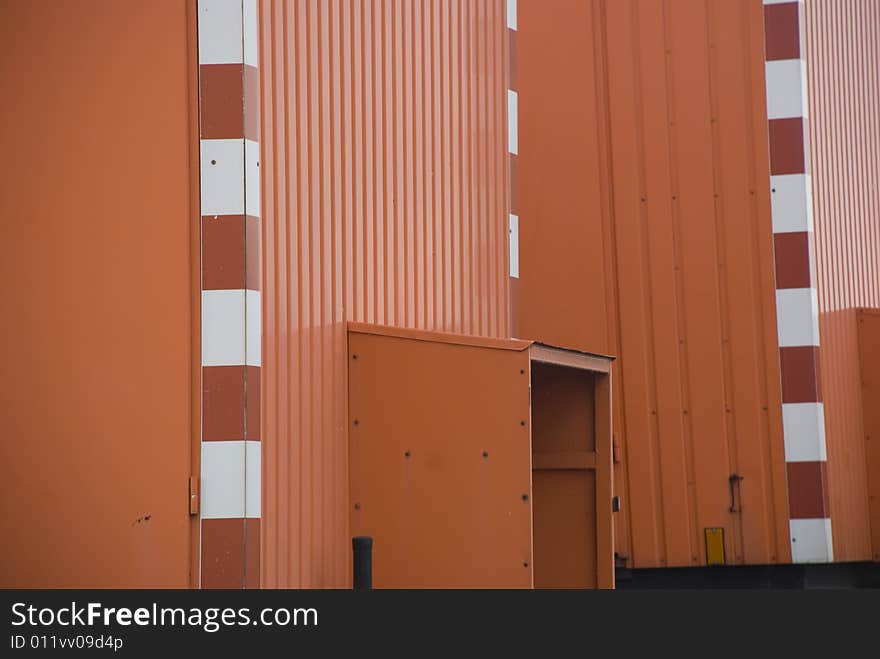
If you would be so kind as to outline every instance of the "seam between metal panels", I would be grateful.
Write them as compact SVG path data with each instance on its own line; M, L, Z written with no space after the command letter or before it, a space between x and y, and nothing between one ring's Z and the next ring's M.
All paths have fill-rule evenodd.
M691 405L691 381L689 363L689 353L682 335L683 330L686 326L686 298L684 287L684 271L681 248L682 238L681 215L677 201L680 185L676 151L677 140L675 136L679 129L673 92L667 95L667 113L669 128L669 173L672 196L669 207L672 220L673 243L675 270L675 302L676 334L679 340L678 361L679 361L682 411L682 440L685 458L690 506L688 512L691 535L690 541L691 563L696 564L700 563L696 548L700 546L697 516L699 506L696 485L696 472L693 444L693 428L688 411ZM673 91L675 82L673 71L671 44L671 19L668 1L663 1L663 31L666 54L666 88Z
M640 14L635 4L631 2L631 38L634 50L633 57L633 91L635 103L636 137L638 148L638 180L640 204L640 258L644 264L642 282L643 290L642 301L648 321L646 326L654 328L656 315L653 292L651 288L651 277L654 268L651 250L650 220L647 199L647 176L645 163L647 157L645 143L643 88L644 80L642 47L640 43ZM652 374L648 379L648 398L651 410L649 427L651 435L650 441L655 480L654 491L659 512L654 518L657 528L657 543L662 543L659 558L660 565L667 564L670 553L670 540L664 512L667 505L664 489L663 464L658 407L657 347L649 332L644 333L644 349L648 362L647 371Z
M764 459L770 467L767 481L770 497L768 502L770 519L777 519L777 498L784 498L785 513L787 517L787 482L780 487L778 478L773 477L774 449L784 451L784 447L769 441L774 436L769 410L770 381L776 388L780 384L768 375L768 368L771 363L768 359L768 352L779 354L774 335L772 343L767 349L760 352L759 370L767 376L759 378L761 407L764 412L762 425L765 439ZM754 299L758 300L755 326L756 336L764 337L765 319L767 315L767 305L761 296L766 293L761 276L763 270L762 255L769 254L772 262L772 252L765 249L759 230L760 215L758 210L759 198L757 194L751 196L750 215L753 248L758 256L753 286ZM769 529L772 534L770 562L777 562L781 543L790 544L785 524L786 535L780 534L779 524L770 524ZM756 147L759 134L763 135L763 121L759 115L758 126L760 130L756 131L756 113L748 112L747 130L750 144ZM755 71L751 61L753 30L748 30L748 45L744 53L745 67L750 73L749 80L753 83ZM754 157L749 160L749 188L757 191L757 168ZM746 107L750 108L755 106L754 90L756 86L749 83L747 90ZM761 80L763 85L764 69L763 29L757 35L761 49ZM743 20L748 22L749 6L743 5ZM762 106L760 114L767 115ZM772 363L778 362L776 357Z
M726 254L727 237L725 230L725 200L723 187L724 175L723 161L719 154L721 147L720 129L722 118L722 110L719 104L717 84L718 68L717 38L713 30L712 4L707 0L705 6L708 83L711 139L710 143L713 165L712 182L713 204L713 219L715 228L716 284L719 303L718 323L721 339L722 371L722 394L724 409L724 427L726 455L729 474L740 474L736 437L735 380L732 375L731 323L729 314L730 302L730 277ZM734 563L742 562L745 542L742 516L731 510L731 523L734 529ZM755 195L753 188L749 194Z

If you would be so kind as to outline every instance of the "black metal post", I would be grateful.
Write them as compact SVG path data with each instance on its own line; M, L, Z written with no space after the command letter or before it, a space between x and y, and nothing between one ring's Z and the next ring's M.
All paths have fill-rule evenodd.
M373 541L372 537L366 536L358 536L352 538L353 555L353 586L354 590L372 590L372 551Z

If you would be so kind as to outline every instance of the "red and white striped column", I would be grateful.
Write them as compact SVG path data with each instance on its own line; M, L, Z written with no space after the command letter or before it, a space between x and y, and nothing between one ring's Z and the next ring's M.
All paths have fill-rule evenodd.
M508 172L509 274L510 332L511 336L517 336L518 328L519 232L518 183L518 102L517 65L517 0L507 0L506 10L507 18L508 72L507 108L508 134Z
M832 534L826 477L826 446L819 357L819 329L814 244L813 215L809 161L806 63L803 49L804 0L764 0L766 79L769 134L772 218L775 254L777 321L780 352L783 425L787 473L792 560L796 563L833 562Z
M199 80L200 89L201 317L202 410L201 421L200 584L202 588L233 588L260 587L261 452L260 433L260 377L261 355L259 110L257 0L198 0Z

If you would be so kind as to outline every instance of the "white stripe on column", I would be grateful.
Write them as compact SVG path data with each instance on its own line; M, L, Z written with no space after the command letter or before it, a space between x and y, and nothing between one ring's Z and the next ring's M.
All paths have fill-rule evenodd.
M244 62L242 18L243 14L242 0L198 0L198 32L199 64L240 64Z
M261 514L261 444L257 441L210 441L202 443L201 460L201 517L206 518L259 518Z
M509 277L519 278L519 255L518 232L518 216L514 214L509 214Z
M807 117L806 89L806 65L805 60L799 59L766 61L766 82L768 113L768 119L776 119L802 117Z
M261 517L261 442L257 441L246 441L246 470L245 493L245 517L252 518L257 518Z
M243 53L244 63L251 66L258 67L259 56L258 49L258 39L259 35L258 24L258 15L257 0L243 0Z
M247 214L256 217L260 216L260 191L259 144L251 140L237 138L201 140L200 149L201 183L201 215L236 215Z
M245 147L243 139L216 139L212 140L201 140L201 215L241 215L245 213L245 188L244 169Z
M237 290L202 290L202 366L244 365L246 361L246 295L243 289Z
M507 27L510 29L517 30L517 0L507 0Z
M245 516L246 501L245 492L245 463L247 450L245 441L211 441L202 443L201 460L201 518L240 518Z
M786 462L812 462L827 461L824 415L824 408L822 403L814 403L783 403L782 408L782 414Z
M813 231L812 201L811 184L810 176L806 174L771 175L771 212L773 233L780 233Z
M261 305L260 292L241 289L234 290L202 290L202 366L248 365L261 366Z
M245 310L246 328L246 341L245 345L246 355L246 364L252 366L261 366L261 292L247 289L245 292L246 306Z
M260 151L259 144L251 140L245 140L245 179L244 184L246 200L245 201L246 214L256 217L260 217L260 169L259 165Z
M800 289L780 289L776 290L777 312L777 324L780 347L819 346L818 298L816 288L802 288Z
M507 90L508 108L508 151L513 154L518 154L518 99L517 92L509 89Z
M819 518L815 519L790 519L792 559L793 563L826 563L833 562L833 550L831 520L827 518Z

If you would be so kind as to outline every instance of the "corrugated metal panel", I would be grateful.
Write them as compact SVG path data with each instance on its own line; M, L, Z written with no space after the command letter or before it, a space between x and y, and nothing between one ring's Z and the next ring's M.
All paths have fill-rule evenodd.
M825 409L829 485L835 559L841 561L865 560L871 557L865 462L864 432L860 404L860 388L855 307L880 307L880 5L872 0L807 0L805 9L810 126L810 149L813 191L819 296L822 382Z
M505 147L505 17L503 0L377 0L372 2L306 0L260 3L264 233L263 460L263 585L270 587L335 587L350 583L347 496L344 321L352 320L500 337L508 334Z
M790 561L775 309L764 75L762 2L715 0L554 1L552 13L541 0L520 0L518 20L519 146L520 335L527 338L620 356L615 369L615 439L620 448L615 483L623 507L617 518L616 551L635 567L705 565L704 528L723 528L729 563L769 563ZM732 513L730 475L746 477L735 487Z

